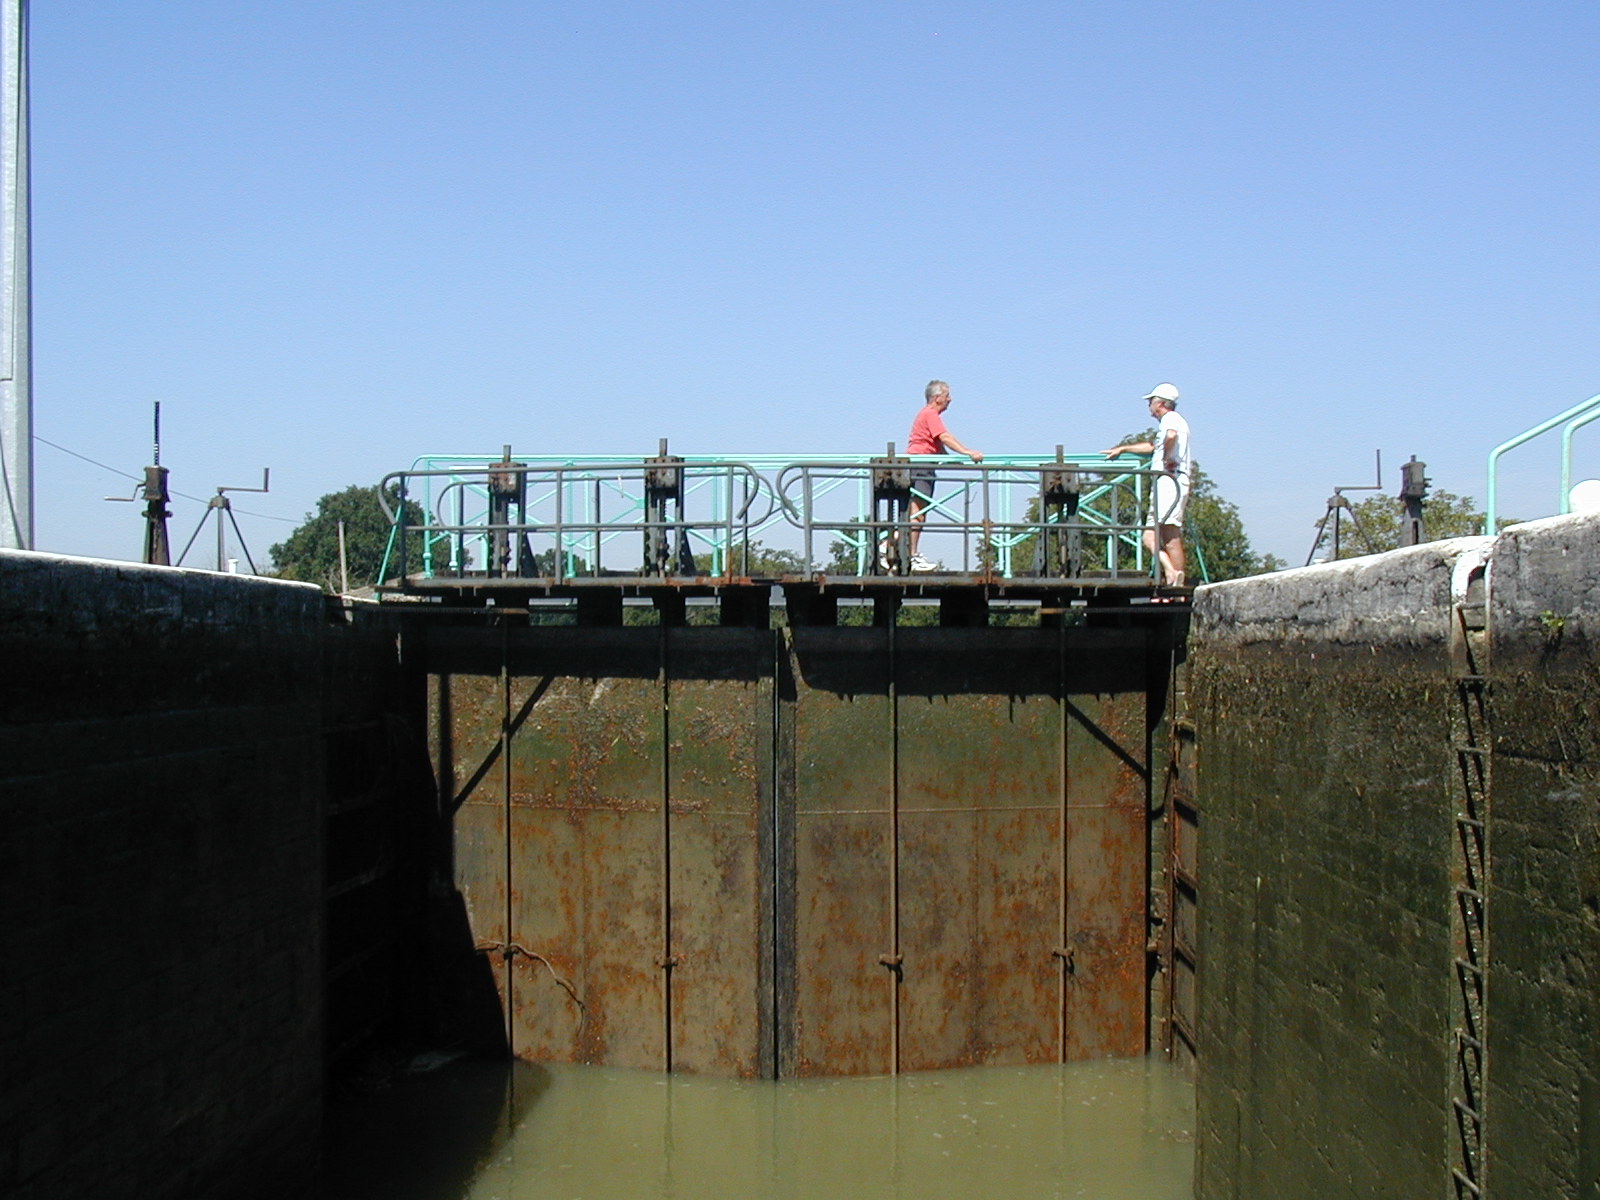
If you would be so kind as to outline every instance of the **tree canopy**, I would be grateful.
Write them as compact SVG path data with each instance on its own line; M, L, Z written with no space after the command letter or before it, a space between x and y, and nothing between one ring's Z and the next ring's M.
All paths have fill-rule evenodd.
M1402 501L1395 496L1375 495L1350 505L1351 516L1341 514L1340 541L1337 558L1344 559L1396 549L1400 546L1404 512ZM1423 539L1429 541L1482 534L1486 516L1472 497L1462 496L1443 490L1429 491L1423 506ZM1331 517L1316 549L1332 556Z
M379 501L378 486L353 485L342 491L324 495L317 503L317 509L285 541L269 548L279 577L316 583L332 593L340 589L339 524L344 523L348 575L352 588L376 583L392 529ZM420 537L408 538L406 573L420 571L422 556ZM416 526L424 521L422 508L414 501L406 501L406 520ZM390 507L399 507L398 489L389 487ZM401 574L397 563L391 560L388 571L392 577Z

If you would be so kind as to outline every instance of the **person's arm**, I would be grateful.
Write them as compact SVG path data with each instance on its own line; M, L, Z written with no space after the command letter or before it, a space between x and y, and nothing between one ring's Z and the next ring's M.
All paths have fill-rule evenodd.
M952 434L947 430L940 433L939 440L946 449L968 456L976 463L981 463L983 456L981 452L967 448Z
M1175 473L1178 466L1177 452L1178 434L1175 429L1168 429L1162 444L1162 458L1165 469L1170 473Z
M1123 444L1100 452L1104 457L1114 458L1126 452L1141 454L1148 454L1153 452L1154 444L1150 442L1136 442Z

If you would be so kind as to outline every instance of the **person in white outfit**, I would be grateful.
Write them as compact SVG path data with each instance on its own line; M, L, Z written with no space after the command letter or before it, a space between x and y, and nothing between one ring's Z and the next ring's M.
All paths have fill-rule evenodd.
M1157 419L1158 426L1154 441L1128 443L1103 451L1106 458L1114 458L1126 452L1150 454L1150 470L1161 473L1155 476L1151 522L1145 533L1145 544L1159 559L1163 583L1169 586L1185 586L1186 561L1182 537L1184 516L1190 489L1192 457L1188 422L1175 410L1181 393L1172 383L1160 383L1145 397L1151 416Z

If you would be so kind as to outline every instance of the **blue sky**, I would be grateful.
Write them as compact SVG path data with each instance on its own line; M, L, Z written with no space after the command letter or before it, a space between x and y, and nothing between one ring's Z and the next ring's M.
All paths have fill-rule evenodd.
M1140 395L1162 379L1178 383L1200 463L1240 507L1255 547L1300 563L1333 485L1370 483L1378 448L1393 492L1400 460L1418 455L1438 487L1483 498L1485 455L1498 442L1598 392L1600 5L1415 2L714 3L371 2L32 0L36 435L36 449L38 549L137 558L143 533L127 478L149 460L151 402L163 402L163 456L177 490L203 501L219 484L255 486L270 465L272 492L234 498L251 552L260 559L324 494L404 467L423 452L652 453L660 436L687 453L861 452L903 439L928 378L952 382L951 429L986 452L1096 451L1146 422ZM1526 517L1556 511L1555 435L1508 457L1502 509ZM1600 473L1600 423L1577 437L1576 478ZM180 546L204 515L200 501L179 500L172 531Z

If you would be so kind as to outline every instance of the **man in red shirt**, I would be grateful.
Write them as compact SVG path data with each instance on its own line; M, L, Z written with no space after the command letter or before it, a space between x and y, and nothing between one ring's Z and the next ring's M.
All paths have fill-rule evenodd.
M915 417L907 444L907 453L912 455L958 453L968 456L976 463L982 463L983 453L966 447L945 426L942 415L951 403L949 384L940 380L933 380L925 388L925 405ZM911 474L912 495L909 510L910 529L909 538L911 556L910 567L913 572L924 573L934 571L937 565L921 556L918 549L926 509L933 495L936 475L932 465L914 464Z

